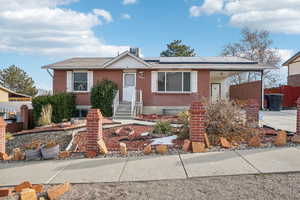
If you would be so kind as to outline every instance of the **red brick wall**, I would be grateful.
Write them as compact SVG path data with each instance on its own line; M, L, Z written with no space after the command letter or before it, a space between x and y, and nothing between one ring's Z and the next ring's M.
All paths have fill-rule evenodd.
M5 149L5 140L6 128L6 124L2 117L0 117L0 152L4 153L6 152Z
M297 100L297 119L296 128L296 132L299 136L300 134L300 96Z
M102 133L102 123L103 117L99 109L90 109L87 116L87 122L86 145L87 145L86 148L87 151L94 151L99 152L97 143L100 138L101 140L103 136Z
M259 105L256 99L249 99L245 107L246 112L246 116L247 122L255 126L259 125L258 124L259 118Z
M139 70L137 73L137 89L141 89L143 92L143 100L144 106L189 106L193 100L195 100L200 97L198 96L209 97L209 89L210 74L209 70L198 70L198 93L186 94L170 94L152 93L151 88L151 70ZM93 77L94 84L101 81L105 79L111 80L117 84L120 92L120 98L122 98L123 80L123 70L94 70ZM54 70L54 76L53 87L54 93L65 92L66 90L66 71L60 70ZM76 93L76 105L90 105L90 93ZM139 77L139 71L144 71L144 78Z
M289 86L300 87L300 74L295 74L297 75L289 75L288 78L288 84Z
M230 86L230 99L233 100L242 100L255 99L261 106L261 81L255 81L253 82L245 83L237 85Z
M204 142L204 135L206 131L205 120L206 122L206 110L204 105L202 102L196 101L198 102L192 102L189 112L190 112L191 116L189 124L190 136L190 140L193 142Z
M12 123L8 123L6 127L6 132L13 133L15 133L23 130L23 122L16 122Z
M139 70L144 72L144 78L140 78L137 72L137 89L141 89L143 92L143 101L144 106L190 106L192 102L201 96L205 97L209 97L209 90L210 72L207 70L199 70L198 73L198 93L186 94L170 94L156 93L152 93L151 88L151 70Z

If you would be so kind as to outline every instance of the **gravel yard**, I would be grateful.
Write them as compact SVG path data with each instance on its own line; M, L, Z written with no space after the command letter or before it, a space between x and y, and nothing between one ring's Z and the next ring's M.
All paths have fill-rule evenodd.
M138 182L111 183L95 184L74 184L70 192L67 193L60 198L62 200L67 200L71 199L76 200L82 199L89 200L99 199L106 200L127 200L125 199L136 200L160 199L169 200L175 199L186 200L196 199L219 200L247 199L260 200L282 200L286 199L291 200L296 199L300 199L300 173L291 173L287 174L252 175L250 175L199 178L195 178L180 180L160 181Z

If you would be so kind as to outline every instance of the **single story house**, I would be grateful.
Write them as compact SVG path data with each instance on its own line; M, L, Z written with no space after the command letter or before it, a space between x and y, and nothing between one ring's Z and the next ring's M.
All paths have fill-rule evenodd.
M0 86L0 102L4 102L21 101L31 101L31 96L15 92L10 89L5 87L1 85Z
M282 65L288 67L288 85L291 86L300 87L300 51L297 53L289 59Z
M204 97L210 98L213 101L229 98L229 85L228 78L234 74L251 71L263 73L264 69L273 69L273 66L262 65L257 62L237 57L140 57L138 48L131 48L130 50L114 57L82 58L73 58L41 67L47 69L53 78L53 93L66 92L73 92L76 96L76 104L77 108L85 113L90 106L90 92L93 85L102 80L108 79L114 82L118 85L118 92L114 101L114 114L120 117L129 117L138 111L145 114L157 113L161 114L179 110L188 109L192 101ZM264 92L262 87L259 92Z

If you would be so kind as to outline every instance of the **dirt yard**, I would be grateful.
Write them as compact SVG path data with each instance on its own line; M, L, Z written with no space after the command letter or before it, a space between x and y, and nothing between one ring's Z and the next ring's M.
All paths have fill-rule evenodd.
M120 183L112 184L77 184L73 185L72 190L60 198L66 200L81 200L79 199L92 200L98 199L105 200L162 200L171 200L175 199L184 200L200 199L209 200L239 200L243 199L262 200L289 200L300 199L300 173L291 173L289 174L253 175L252 175L217 177L205 178L195 178L180 180L141 182Z

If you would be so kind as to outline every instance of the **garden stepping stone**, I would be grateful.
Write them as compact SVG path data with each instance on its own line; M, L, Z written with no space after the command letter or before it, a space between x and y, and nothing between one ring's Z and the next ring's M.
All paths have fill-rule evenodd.
M99 152L102 154L106 155L108 152L106 145L103 139L101 139L96 143L98 144Z
M287 140L287 136L285 131L279 131L276 137L275 136L274 144L277 146L284 146L286 144Z
M156 152L162 155L166 154L168 151L168 146L166 145L157 145L156 148Z
M23 200L37 200L37 196L35 191L36 190L32 189L26 188L28 189L23 189L20 194L20 199Z
M224 137L220 137L220 141L221 147L226 148L232 148L232 144L225 138Z
M28 181L25 181L20 184L16 186L15 185L15 190L16 192L20 192L24 189L28 189L32 188L32 184Z

